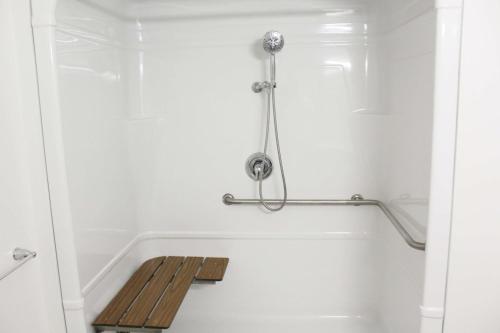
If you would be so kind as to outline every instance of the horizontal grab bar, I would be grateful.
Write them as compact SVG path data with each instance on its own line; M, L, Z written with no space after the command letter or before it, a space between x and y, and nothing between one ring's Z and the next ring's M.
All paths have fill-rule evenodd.
M16 262L13 266L4 272L0 274L0 281L4 279L23 265L30 260L36 257L37 253L36 252L20 248L16 248L13 252L12 257Z
M426 243L415 240L395 216L384 203L378 200L364 199L360 194L355 194L349 199L287 199L287 205L334 205L355 206L368 205L377 206L384 214L409 246L415 249L425 251ZM227 205L257 205L261 203L259 199L237 199L231 194L228 193L223 196L223 203ZM265 203L270 204L278 204L282 202L282 200L276 199L264 199Z

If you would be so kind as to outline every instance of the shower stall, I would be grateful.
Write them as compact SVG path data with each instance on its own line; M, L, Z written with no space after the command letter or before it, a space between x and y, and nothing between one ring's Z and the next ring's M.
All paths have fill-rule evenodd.
M198 285L190 290L169 332L210 332L441 333L448 250L458 76L461 0L232 0L108 0L33 0L33 22L46 160L64 309L68 333L93 333L91 323L141 263L157 255L230 257L225 280L215 286ZM269 31L279 31L281 35L266 35L279 50L263 48L263 35ZM257 152L249 174L247 160ZM262 202L274 208L276 212L263 208Z

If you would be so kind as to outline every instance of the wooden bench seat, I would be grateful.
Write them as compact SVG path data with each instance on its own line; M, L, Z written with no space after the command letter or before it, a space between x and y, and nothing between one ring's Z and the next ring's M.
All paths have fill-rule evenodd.
M160 332L170 327L183 300L192 283L196 281L203 282L211 282L222 281L229 261L229 258L178 257L171 256L153 258L143 263L96 319L93 323L96 332L110 331L123 332Z

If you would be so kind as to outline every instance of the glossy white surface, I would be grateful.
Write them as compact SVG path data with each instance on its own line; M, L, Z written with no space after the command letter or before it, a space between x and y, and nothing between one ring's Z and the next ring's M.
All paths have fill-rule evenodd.
M64 172L56 171L49 174L49 178L60 179L60 186L54 190L60 199L56 212L62 212L69 203L67 216L58 219L56 214L55 221L63 224L70 219L76 254L75 261L78 265L78 288L88 283L92 278L136 233L135 205L132 201L131 177L128 172L127 138L123 135L127 124L120 119L125 103L120 63L121 55L112 42L107 43L98 33L105 32L114 37L113 22L98 25L94 22L106 22L101 19L104 15L82 6L74 9L85 17L93 17L93 20L76 19L73 26L62 25L56 29L46 28L48 34L53 38L58 51L55 61L57 76L53 77L50 72L41 77L57 84L58 104L59 112L54 108L44 110L47 118L52 117L53 121L44 122L45 127L59 121L59 127L48 130L47 138L61 143L58 150L49 148L47 152L50 171L57 167L63 168L66 175L61 177ZM92 28L79 36L78 24ZM74 294L71 301L77 300L78 296ZM62 167L59 158L64 160Z
M355 7L364 6L370 1L364 0L310 0L306 1L294 0L274 0L270 1L260 0L247 0L227 1L217 0L213 1L185 0L170 0L166 1L158 0L141 1L137 0L114 0L103 2L95 0L78 0L83 4L101 11L112 17L131 22L139 21L160 21L172 19L211 18L233 17L250 15L271 16L278 14L302 14L306 13L323 14L350 11Z
M385 332L418 332L424 255L406 247L385 219L370 207L289 207L279 214L267 214L255 207L226 207L220 202L223 192L249 197L256 196L256 184L245 175L244 163L248 155L261 149L264 114L263 97L250 91L251 83L265 78L267 60L258 43L264 32L276 28L285 34L286 48L278 55L278 108L282 145L291 197L344 198L356 193L385 200L421 239L426 232L429 196L434 64L435 17L431 1L384 1L379 4L337 1L210 2L192 1L127 1L99 3L66 0L59 3L56 28L47 27L44 36L54 45L55 62L44 62L58 73L45 73L53 81L52 102L58 104L43 111L47 113L49 176L57 179L55 224L66 226L58 237L74 238L74 260L62 278L68 281L66 308L79 308L84 297L87 324L133 267L150 254L179 251L197 243L201 233L205 249L222 249L236 261L236 275L254 274L255 268L248 262L256 248L262 247L272 254L260 269L276 269L271 263L299 249L314 258L312 266L334 261L343 269L317 270L318 288L326 291L304 299L303 309L286 297L297 291L295 283L281 283L286 313L279 313L281 302L268 305L275 319L254 313L263 322L259 330L293 330L293 326L280 327L278 319L301 313L304 322L316 322L319 330L342 330L341 318L350 318L345 329L351 332L381 330ZM265 188L269 196L280 196L276 172ZM248 302L251 312L267 306L262 297ZM228 285L225 302L248 280ZM141 237L148 232L158 235L173 234L167 241L161 237L153 242ZM311 277L312 268L298 275L299 283ZM244 322L241 309L236 326ZM222 310L213 317L225 318Z
M188 332L198 327L216 328L225 332L255 329L265 332L275 330L298 331L312 326L320 332L335 330L354 332L378 332L379 328L373 306L376 301L376 290L368 283L367 278L376 282L375 261L368 265L359 265L358 260L365 261L372 257L372 244L363 239L342 244L338 239L338 235L325 235L321 233L292 235L280 233L251 235L247 233L156 232L143 234L125 256L91 293L89 299L99 306L89 309L90 318L97 314L99 307L103 307L117 287L113 282L111 289L103 287L117 277L120 282L124 275L118 273L129 268L140 260L167 253L222 255L231 257L231 265L227 273L230 278L214 286L193 286L172 328L173 332ZM351 256L345 256L344 250L350 251ZM318 258L324 259L318 266ZM289 292L293 285L294 292ZM303 269L297 270L297 265Z
M99 269L114 256L117 250L124 246L136 233L136 212L129 166L127 124L123 118L126 102L123 98L123 85L120 70L120 53L112 47L95 43L89 38L78 38L58 30L55 35L58 46L58 62L62 117L63 136L65 141L65 151L69 193L73 215L73 221L78 258L81 284L86 284ZM80 50L85 50L86 57L77 56ZM70 46L65 48L66 41L71 41Z
M401 242L399 236L392 226L384 222L384 216L380 215L378 222L380 226L380 241L378 245L378 266L379 276L378 287L379 299L377 304L380 317L381 326L384 328L384 332L419 332L420 322L420 310L419 306L421 303L423 288L424 260L425 254L421 252L412 250L405 243Z
M439 1L431 0L381 0L373 2L373 7L379 14L377 22L379 30L385 32L397 29L398 28L402 28L414 19L433 10L436 5Z
M148 257L155 256L161 253L204 253L215 256L227 256L231 258L231 264L227 272L229 278L214 288L207 286L195 287L183 307L184 311L177 319L175 332L189 332L201 325L227 332L236 331L249 332L253 329L262 332L284 331L291 332L300 332L309 329L319 332L343 331L354 332L377 332L376 314L373 307L376 302L376 290L372 284L376 277L375 263L371 261L372 243L364 240L342 242L334 239L242 239L237 234L228 239L202 238L189 240L177 239L153 239L143 243L143 256Z
M0 281L0 332L26 332L59 333L66 332L62 308L58 279L43 151L36 80L36 72L32 33L30 27L30 1L11 0L1 0L0 5L0 43L2 47L0 54L0 140L0 153L2 157L0 170L0 273L10 269L15 263L12 257L13 248L22 247L37 251L38 257L30 261L8 276Z
M472 1L464 0L463 38L461 58L458 128L457 133L457 154L453 209L453 220L451 237L449 275L446 299L446 309L444 333L482 332L491 333L500 331L500 324L498 320L498 310L500 306L500 271L497 263L500 256L500 228L499 224L500 208L497 202L499 185L500 153L498 148L500 115L498 111L500 83L500 71L498 65L500 50L498 42L500 3L486 0Z
M380 169L379 187L382 198L412 227L420 233L420 237L424 236L427 224L430 178L433 118L434 56L434 38L436 23L435 12L429 11L413 18L404 25L395 27L388 32L380 35L378 43L374 46L377 58L379 84L376 108L381 123L379 128L380 146L377 162Z
M429 333L442 332L447 273L448 255L452 213L453 183L455 156L455 146L458 94L459 83L458 78L459 71L460 39L462 9L451 1L447 4L443 1L437 12L437 20L434 101L432 158L430 200L429 209L429 225L427 241L424 297L422 307L422 332ZM428 312L440 313L440 316L426 316Z
M74 226L72 222L72 212L70 202L64 152L64 142L62 138L62 132L60 115L59 86L57 79L57 69L55 65L55 29L50 26L40 26L33 30L33 34L35 42L38 77L43 130L43 138L45 156L47 168L47 178L50 194L50 203L56 243L61 289L65 311L65 317L68 330L77 333L83 332L84 319L82 307L76 309L71 305L83 303L78 270L77 253L75 247L75 236L73 232ZM67 303L70 308L66 308Z
M93 316L103 305L92 278L132 236L135 222L140 231L204 231L215 232L208 242L213 248L226 243L217 239L223 231L258 234L250 246L229 252L232 257L252 256L251 250L272 232L286 232L283 239L264 241L269 249L290 241L299 249L306 250L310 242L291 241L315 233L325 247L323 256L311 262L330 261L329 254L353 252L344 258L349 262L349 270L330 271L339 282L328 287L341 297L333 308L326 298L309 297L301 306L313 310L310 320L324 316L376 316L374 279L366 278L377 274L370 262L375 216L372 208L306 209L290 208L281 214L268 215L256 208L229 208L221 204L222 193L232 190L242 195L255 196L255 184L244 174L243 163L248 155L259 149L263 115L262 97L250 91L252 81L264 79L266 56L255 47L263 32L270 28L269 19L240 17L237 22L229 16L223 20L197 20L194 25L188 22L156 22L126 25L128 39L120 38L119 32L123 25L101 13L94 13L92 20L84 21L72 15L62 15L57 28L57 56L61 101L61 113L69 191L81 282L88 309ZM293 181L291 187L295 195L341 197L350 195L354 188L369 195L375 191L372 171L359 163L364 152L372 148L356 136L363 131L362 117L351 111L366 109L364 78L365 50L363 12L348 13L335 18L317 14L274 17L287 35L287 52L279 57L280 95L280 117L288 174ZM317 160L308 178L302 176L302 158ZM251 309L266 308L262 298L247 301ZM324 329L337 325L335 321L325 321ZM241 273L253 271L252 267L242 266ZM291 315L293 308L275 316ZM235 25L227 32L225 25L230 22ZM178 241L179 246L187 246L191 242ZM225 165L224 173L217 172L221 164ZM285 294L293 285L286 282ZM229 81L233 89L226 95ZM266 329L276 329L270 321ZM270 308L279 309L277 302ZM268 192L273 195L275 185ZM352 276L359 276L355 284ZM223 316L224 308L217 315Z
M414 234L416 238L424 239L427 226L431 162L434 70L434 37L436 24L435 14L429 1L406 2L398 1L386 1L376 9L372 21L378 26L377 42L371 45L371 55L375 68L377 94L374 100L374 117L378 118L377 136L379 137L379 153L374 160L375 166L379 170L378 179L379 195ZM382 235L380 272L381 270L380 295L381 319L387 332L417 332L420 324L420 303L422 298L425 254L413 251L400 242L396 233L387 224L381 224Z
M335 224L351 222L353 210L309 209L289 209L280 214L263 214L260 209L249 207L229 208L220 204L222 193L232 192L240 196L256 196L256 183L247 177L244 171L245 160L251 154L262 149L264 110L263 97L250 91L251 83L265 78L267 58L259 43L265 31L278 26L285 36L286 46L278 56L278 107L282 146L290 194L297 197L346 197L357 191L369 196L374 192L374 170L365 167L366 157L374 148L374 142L364 142L362 134L367 126L362 114L353 111L366 109L364 78L364 68L366 52L363 16L346 14L334 18L316 15L272 16L267 18L250 16L234 18L155 22L141 24L138 31L140 40L134 42L139 52L137 62L128 64L133 68L143 68L142 107L130 110L131 147L133 156L139 153L142 158L131 161L135 177L142 186L138 191L141 224L145 230L246 230L250 231L283 230L336 230ZM271 197L279 196L278 172L266 181L267 195ZM271 155L276 160L274 148Z

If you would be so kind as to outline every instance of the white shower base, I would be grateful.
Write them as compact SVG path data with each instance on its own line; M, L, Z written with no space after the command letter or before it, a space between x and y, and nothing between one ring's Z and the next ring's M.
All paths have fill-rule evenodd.
M248 233L235 233L172 232L168 233L149 233L141 235L122 253L123 257L115 259L115 264L84 288L86 309L89 324L141 262L154 256L169 255L227 256L231 259L224 280L214 285L201 284L192 286L183 303L169 332L176 333L189 333L197 331L225 333L275 332L382 333L377 314L378 280L376 242L371 233L363 232L269 233L258 234Z
M195 316L191 314L184 313L178 315L177 321L173 327L168 330L172 333L190 333L202 329L206 332L231 333L253 333L257 332L262 333L303 333L305 332L318 333L382 333L383 331L375 320L368 317L358 316L359 317L343 316L296 316L264 317L237 315L230 315L222 317L209 317L201 315Z

